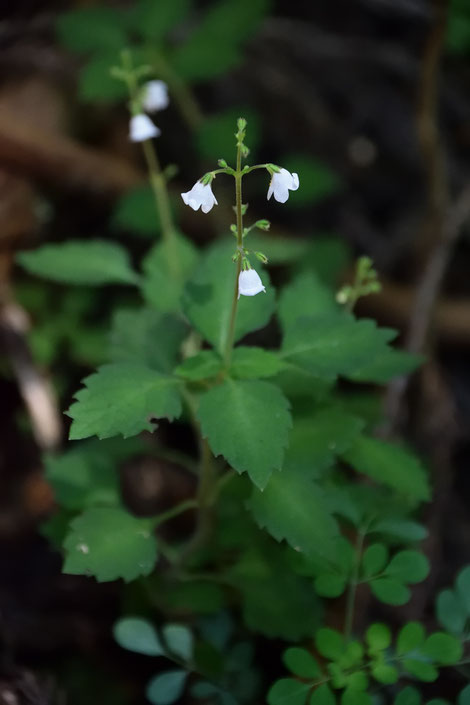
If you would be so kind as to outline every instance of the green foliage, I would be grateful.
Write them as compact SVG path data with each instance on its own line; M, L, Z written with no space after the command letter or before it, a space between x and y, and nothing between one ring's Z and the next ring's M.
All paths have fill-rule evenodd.
M111 8L100 6L72 10L64 13L57 20L57 30L60 41L71 50L77 52L92 52L96 50L100 51L113 49L119 50L126 46L125 17Z
M231 360L230 373L233 377L241 379L265 378L274 376L284 369L285 365L275 353L262 348L241 346L234 349Z
M144 299L152 306L163 313L180 311L180 300L183 290L185 281L196 267L198 260L198 252L192 243L181 235L175 235L174 246L165 241L160 242L153 247L144 259L142 264L144 272L144 276L141 287Z
M93 507L71 521L69 533L63 544L68 553L62 570L66 573L92 575L100 582L122 578L127 582L134 580L141 575L149 575L154 568L157 557L157 544L152 534L149 521L135 518L122 509L117 508Z
M70 432L70 440L79 440L96 434L101 440L120 434L126 437L133 436L144 430L154 430L154 425L149 419L165 417L171 419L179 416L182 409L180 396L178 390L178 381L171 377L163 375L147 367L129 363L117 363L100 367L97 372L84 380L85 387L75 394L77 401L73 403L67 413L73 420Z
M216 377L222 368L222 361L218 355L211 350L204 350L195 355L184 360L175 370L176 374L190 381L199 381Z
M45 245L33 251L19 253L17 257L18 262L30 273L61 283L84 285L101 285L114 283L131 284L138 284L138 276L132 269L127 252L118 244L101 240L75 241L70 240L62 244L55 244Z
M139 618L126 617L121 619L114 625L113 632L116 642L122 647L131 651L151 656L165 655L165 650L153 626L146 620Z
M127 192L120 198L115 208L112 220L113 225L118 229L131 230L135 233L145 236L153 236L161 230L159 220L157 214L154 194L150 186L146 185L144 186L139 186ZM121 85L116 81L116 85Z
M218 244L209 249L196 271L194 276L186 286L183 304L185 314L204 339L211 343L219 353L223 353L229 329L234 289L234 270L231 258L233 248ZM248 333L266 325L275 309L274 292L264 271L260 276L267 289L267 293L253 298L241 297L239 301L235 329L235 342Z
M206 119L199 129L196 138L196 142L198 150L202 158L207 159L216 160L233 152L233 127L239 115L244 115L250 126L250 152L253 154L256 150L256 146L259 141L260 135L260 128L259 121L256 115L252 110L243 108L244 109L231 109ZM250 236L250 243L253 247L252 241Z
M439 622L444 628L453 634L460 636L464 638L468 638L469 627L470 623L470 566L465 566L459 573L456 579L454 588L445 590L438 595L436 603L436 615Z
M208 438L209 444L215 455L222 455L238 473L247 472L254 484L263 490L272 472L281 468L291 422L288 402L277 387L269 383L249 380L236 381L230 379L220 385L215 387L201 396L198 414L203 436Z
M153 0L139 0L136 4L132 19L135 27L145 37L154 42L161 40L173 27L183 21L191 6L190 0L173 0L170 2L156 2Z
M146 693L148 700L155 705L169 705L179 699L183 692L188 674L186 670L176 669L162 673L151 680L147 686Z

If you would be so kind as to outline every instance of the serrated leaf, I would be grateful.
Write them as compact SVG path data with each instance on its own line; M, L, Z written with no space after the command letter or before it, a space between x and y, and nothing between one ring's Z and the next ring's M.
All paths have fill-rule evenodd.
M182 320L171 314L163 314L152 309L142 308L135 309L119 309L114 313L110 338L109 356L112 362L141 363L161 372L171 372L178 358L182 343L187 334L188 328Z
M77 52L88 52L96 50L111 49L121 50L127 43L127 37L125 31L125 17L123 13L113 8L101 6L99 7L87 7L68 11L60 15L57 21L57 31L60 42L70 49Z
M170 242L163 240L153 247L143 261L142 265L144 272L144 276L141 286L143 296L147 303L163 313L179 311L181 307L180 301L186 281L196 267L199 257L199 253L191 242L186 238L178 233L174 233Z
M424 627L418 622L409 622L400 630L397 641L397 653L399 656L410 652L420 647L424 643L425 635Z
M321 488L308 477L284 471L273 475L262 492L255 489L247 504L257 523L268 531L278 541L284 539L294 548L305 553L331 557L334 552L334 541L340 536L337 523L327 508Z
M309 705L336 705L336 699L329 685L325 683L316 688L312 693L309 701Z
M162 632L164 639L170 653L175 655L184 661L190 661L193 653L193 636L191 631L186 625L172 624L168 624L163 627Z
M308 271L300 274L282 290L279 301L278 315L284 332L288 331L296 322L300 318L326 315L331 314L339 314L340 309L335 300L332 290L321 281L314 272Z
M157 547L155 539L150 530L148 521L135 518L120 508L90 508L71 522L70 531L64 542L66 557L63 569L63 573L93 575L99 583L123 578L126 583L142 575L149 575L153 569L157 558Z
M397 579L406 583L416 583L424 580L429 573L430 568L428 559L421 553L417 551L407 550L399 552L394 556L385 570L386 575Z
M395 377L409 374L415 370L424 360L423 356L417 355L389 347L377 356L372 358L368 363L357 368L349 374L351 380L359 382L374 382L380 384L386 383Z
M114 625L113 630L113 634L116 641L121 647L137 653L153 656L164 655L165 651L152 624L145 619L139 618L126 617L118 620Z
M345 460L349 463L358 471L367 475L373 479L390 487L416 501L427 501L430 496L430 490L427 475L424 468L417 458L406 449L384 441L364 436L359 436L351 447L345 454Z
M295 675L301 678L308 679L315 678L321 674L321 672L318 664L310 652L305 649L297 647L291 647L284 652L283 657L283 661L287 668Z
M247 472L254 484L261 489L265 487L272 472L281 468L291 422L288 402L278 388L266 382L256 381L235 381L229 379L221 385L214 387L201 396L197 415L200 422L203 436L208 438L209 444L215 455L223 455L238 473Z
M436 603L436 612L438 621L444 628L453 633L458 634L462 634L464 630L467 619L467 613L463 605L459 595L452 590L448 589L443 591L438 595Z
M130 230L143 235L156 235L161 229L158 213L156 209L155 197L151 188L149 185L135 187L125 193L118 201L115 207L112 223L116 228Z
M240 346L233 350L231 362L230 373L233 376L240 379L265 378L277 375L281 370L285 368L285 363L279 358L277 354L263 348Z
M340 659L343 654L345 646L345 641L343 636L337 631L328 627L325 627L318 630L315 635L315 644L320 654L325 657L334 661Z
M297 366L313 375L328 379L333 379L340 375L346 376L359 365L368 361L372 355L377 354L384 349L387 343L396 333L388 329L378 329L374 321L365 319L357 320L345 313L299 318L287 329L282 345L281 356L288 362Z
M362 558L362 564L364 575L369 577L379 573L384 569L388 559L389 553L387 548L385 545L378 543L374 543L367 547Z
M214 351L208 350L203 350L195 355L186 359L174 370L175 374L191 381L197 381L211 378L217 376L222 368L222 360Z
M371 652L382 651L388 648L391 643L391 631L387 625L380 623L374 623L366 630L366 640L370 648Z
M399 606L405 604L410 598L410 590L401 582L393 578L383 577L385 578L378 578L370 582L370 588L375 597L384 603Z
M438 664L446 666L455 664L462 658L463 650L461 641L454 636L443 632L435 632L428 637L421 648L421 652Z
M73 403L67 413L73 420L69 436L72 441L96 435L100 438L107 438L121 434L125 437L133 436L144 430L153 430L154 426L149 419L165 417L171 419L179 416L182 409L177 380L159 373L147 367L128 363L117 363L100 367L97 372L84 380L85 387L75 394L77 401Z
M113 283L136 284L139 280L137 273L133 272L127 252L119 244L103 240L70 240L60 244L51 244L45 245L33 251L24 252L17 254L17 261L29 272L56 282L81 285L101 285Z
M419 680L426 682L433 682L438 678L439 674L438 670L431 664L417 659L406 659L402 662L405 670Z
M184 670L173 670L162 673L151 679L146 689L146 695L148 699L154 705L169 705L179 699L183 692L186 680L188 676L188 672Z
M234 250L224 242L210 248L192 279L186 287L183 299L183 306L185 314L205 339L211 343L219 353L223 354L229 330L235 286L236 268L231 259ZM241 296L238 304L235 328L235 342L251 331L264 327L268 322L274 310L275 305L273 288L270 286L267 272L258 272L267 291L254 297Z
M310 684L306 684L291 678L285 678L276 681L270 689L267 695L267 701L269 705L304 705L308 692L311 688Z

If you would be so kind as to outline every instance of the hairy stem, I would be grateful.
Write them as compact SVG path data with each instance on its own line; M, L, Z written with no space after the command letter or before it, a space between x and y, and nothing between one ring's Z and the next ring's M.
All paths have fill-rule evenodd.
M237 144L237 157L235 177L236 191L236 209L237 243L238 252L234 291L231 313L224 354L224 361L226 370L230 366L231 356L234 342L235 326L238 304L238 281L241 270L242 258L243 236L242 190L241 155L241 143Z

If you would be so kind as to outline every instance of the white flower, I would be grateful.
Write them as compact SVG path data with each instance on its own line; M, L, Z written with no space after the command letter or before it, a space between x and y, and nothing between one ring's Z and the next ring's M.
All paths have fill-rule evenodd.
M238 283L238 299L240 295L249 296L254 296L262 291L266 294L266 290L257 272L253 269L248 269L240 272Z
M196 212L200 206L204 213L208 213L212 208L213 206L218 204L216 199L212 191L211 184L204 184L200 181L197 181L190 191L185 193L181 193L181 196L185 204L191 207Z
M267 197L268 201L273 193L275 200L281 203L285 203L288 199L289 195L289 190L297 190L299 187L299 178L297 173L291 173L282 167L279 172L275 172L272 176L268 191Z
M142 103L145 110L149 112L158 111L167 108L169 104L168 89L167 85L164 81L158 80L151 80L144 87L143 98Z
M148 116L144 114L138 114L133 116L132 116L130 121L129 136L130 141L135 142L140 142L159 136L161 132Z

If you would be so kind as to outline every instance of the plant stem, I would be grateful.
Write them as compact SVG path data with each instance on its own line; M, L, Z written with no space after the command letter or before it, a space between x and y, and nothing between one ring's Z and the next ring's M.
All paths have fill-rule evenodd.
M164 512L158 515L155 519L155 526L159 526L163 523L189 510L197 507L197 501L194 499L188 499Z
M241 270L242 258L243 236L242 190L241 157L241 144L237 143L237 153L236 170L234 175L236 187L236 208L237 242L238 253L234 291L231 313L225 348L224 358L225 368L229 369L234 340L236 318L238 303L238 281Z
M344 627L344 635L347 642L351 638L353 627L355 603L357 588L359 581L359 571L365 535L364 530L359 530L356 541L355 551L355 560L347 597Z

